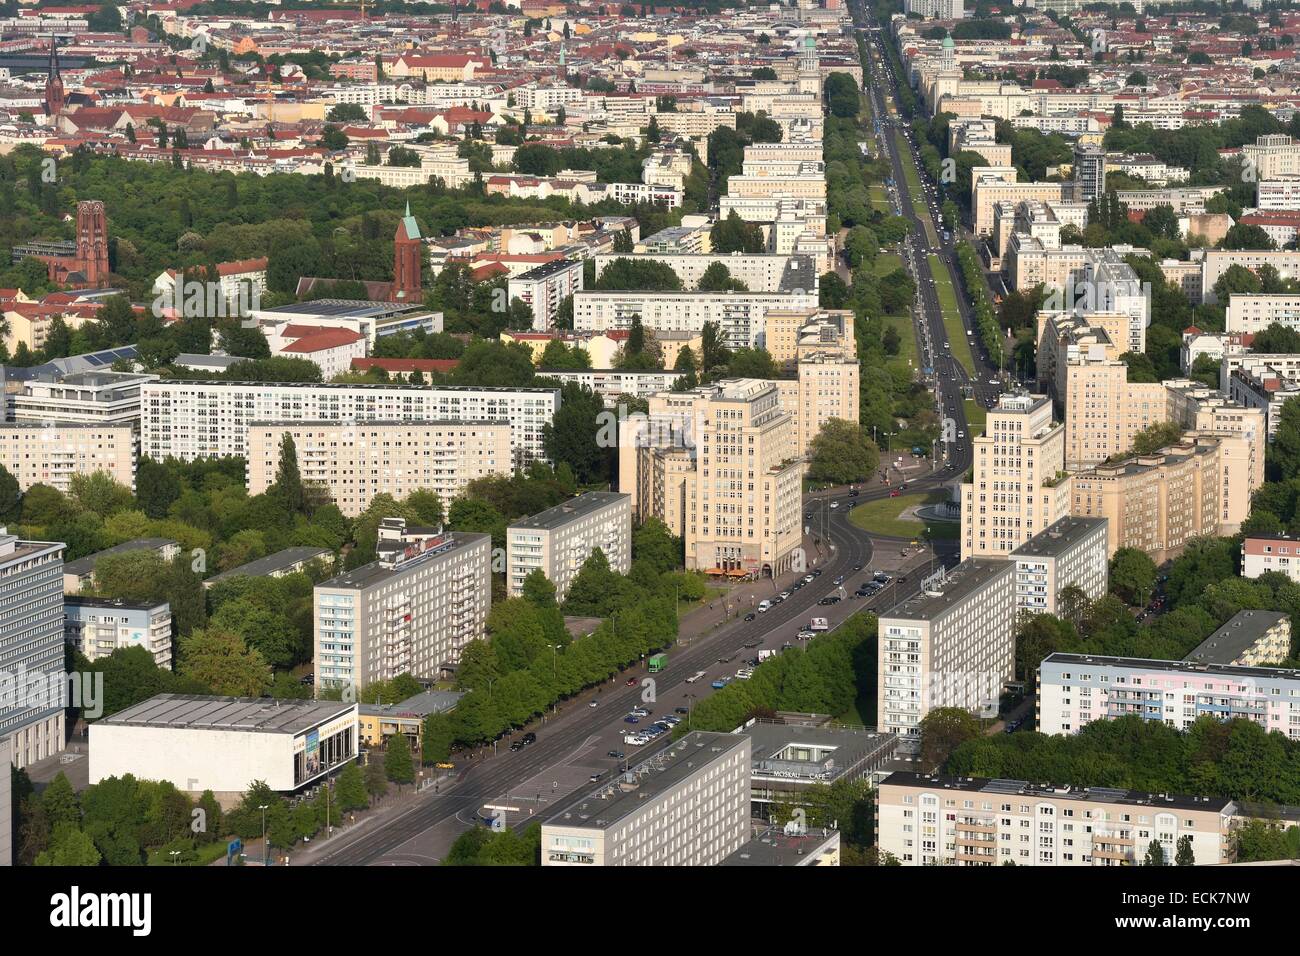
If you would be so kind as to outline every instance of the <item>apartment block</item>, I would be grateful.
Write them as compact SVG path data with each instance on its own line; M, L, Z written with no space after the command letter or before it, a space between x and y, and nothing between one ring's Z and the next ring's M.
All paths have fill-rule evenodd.
M1249 719L1268 732L1277 732L1293 739L1300 739L1300 671L1266 667L1245 667L1188 660L1176 661L1053 653L1043 660L1039 669L1039 731L1049 734L1073 734L1090 722L1132 716L1185 730L1205 715L1218 720Z
M0 527L0 674L39 677L25 694L0 701L0 739L8 741L12 765L19 769L64 750L68 681L63 677L64 663L62 576L64 543L24 541Z
M1220 441L1216 438L1195 438L1160 450L1153 454L1095 467L1073 476L1072 512L1075 516L1108 518L1108 555L1125 546L1146 551L1158 565L1179 555L1192 537L1220 534L1221 456Z
M1220 522L1222 534L1234 534L1249 515L1251 494L1264 483L1267 436L1267 410L1235 400L1196 381L1181 379L1164 381L1168 405L1168 419L1185 429L1185 438L1215 438L1220 443Z
M859 364L853 353L835 350L802 354L798 361L797 378L776 380L782 406L796 423L796 438L799 455L810 455L812 442L828 419L834 418L857 423L860 418L859 380L860 374Z
M1274 665L1291 658L1292 629L1290 616L1282 612L1250 609L1238 612L1188 654L1184 660L1196 663L1250 667Z
M1231 294L1225 312L1225 326L1228 333L1248 334L1260 332L1276 323L1292 329L1300 328L1300 294Z
M942 569L922 583L922 592L879 616L878 691L878 720L881 730L898 735L900 751L920 752L920 721L934 708L958 707L982 714L995 713L1003 687L1014 677L1015 563L1008 560L966 559L951 572Z
M346 517L354 517L365 511L377 494L387 494L399 499L422 488L436 492L446 504L462 494L468 482L492 475L509 475L513 469L510 423L501 420L472 422L374 421L254 422L249 425L247 440L247 485L250 495L261 494L275 482L280 461L281 442L287 433L294 441L300 475L305 483L324 489Z
M669 370L651 369L640 370L609 368L575 369L558 369L542 367L537 370L540 377L554 379L562 383L573 383L586 387L602 398L606 406L612 408L628 398L648 398L651 394L675 388L687 373Z
M1061 183L1021 183L995 172L986 172L984 167L976 167L971 173L982 174L974 178L972 192L972 211L974 232L980 236L990 236L992 232L994 206L1001 202L1017 203L1028 200L1058 201L1069 198L1064 191L1068 187Z
M767 313L774 310L815 309L819 303L816 291L803 290L777 293L736 292L716 293L684 292L622 292L586 291L576 294L574 304L574 329L579 332L604 332L631 328L633 316L638 316L644 328L656 333L700 333L706 323L713 322L718 325L723 344L730 348L752 348L759 345Z
M134 491L135 453L136 434L130 425L72 425L0 424L0 464L10 472L24 491L36 483L49 485L66 494L70 489L72 475L103 472L120 484Z
M849 357L856 357L856 342L854 330L854 313L850 310L813 309L815 310L770 311L766 314L762 345L777 364L789 367L798 361L801 352L821 352L831 350L843 352Z
M32 370L37 377L23 378L16 383L16 389L7 396L10 408L10 419L17 423L51 425L93 425L113 427L128 427L138 432L140 425L140 391L145 383L157 380L159 376L135 373L122 373L103 370L64 373Z
M168 601L157 604L136 604L120 600L68 595L64 598L63 615L64 637L68 644L91 661L106 657L121 648L142 647L149 652L158 667L168 669L172 667L172 614Z
M1286 177L1300 176L1300 142L1285 134L1268 134L1257 137L1256 142L1252 144L1244 144L1241 148L1244 165L1253 171L1256 180L1270 180Z
M998 405L988 411L984 434L972 440L974 458L970 480L961 484L961 559L1005 556L1023 543L1070 513L1071 476L1065 472L1065 428L1053 419L1051 401L1044 395L1009 393L1000 396Z
M180 544L176 541L164 538L143 538L132 540L65 563L62 568L63 590L65 594L76 595L95 585L94 572L99 561L107 557L138 551L150 551L166 562L173 561L180 553Z
M1300 583L1300 538L1293 538L1284 534L1262 533L1257 532L1244 536L1241 547L1241 573L1244 578L1254 579L1265 573L1274 572L1280 573Z
M1032 614L1045 613L1061 616L1064 610L1062 594L1076 588L1081 598L1091 601L1104 596L1108 589L1108 538L1105 518L1086 518L1069 516L1058 521L1011 552L1010 558L1016 565L1016 605L1018 612Z
M630 568L632 515L630 495L610 492L588 492L547 510L512 523L507 529L507 587L511 596L522 595L525 578L534 570L539 570L555 585L557 600L562 601L571 583L594 550L600 549L614 571L625 575Z
M650 397L648 415L632 417L620 425L619 491L629 494L638 520L657 516L685 538L687 568L737 575L770 576L793 568L801 541L801 483L804 465L798 445L797 422L781 407L780 390L774 381L732 378L682 393L663 393Z
M533 316L532 328L541 331L553 327L561 301L583 289L584 263L577 259L557 259L508 279L507 292L510 302L518 298L531 308Z
M1236 265L1254 271L1267 264L1276 269L1280 278L1285 279L1300 277L1300 251L1288 250L1229 250L1211 249L1205 251L1202 258L1201 301L1207 304L1217 304L1217 297L1213 290L1216 283L1231 266ZM1248 330L1230 323L1226 330L1231 332Z
M384 519L378 530L377 560L317 585L314 590L314 653L317 688L350 687L355 690L406 673L420 679L438 679L455 672L463 646L482 636L491 603L491 536L484 534L444 533L442 529L408 526L403 518Z
M1103 787L1084 788L1033 784L1017 780L941 777L898 772L883 780L876 794L877 847L906 866L993 866L1011 863L1021 866L1131 866L1143 863L1152 842L1159 842L1166 862L1174 861L1180 839L1190 837L1196 865L1230 864L1234 857L1236 804L1226 798L1157 794Z
M804 255L734 252L730 253L698 254L648 251L636 254L618 253L598 254L595 258L598 277L607 266L620 259L635 261L654 261L669 266L679 278L685 291L695 289L708 268L717 264L725 266L733 279L743 283L750 292L761 293L792 292L817 292L818 276L812 258Z
M561 400L559 388L485 388L461 386L428 387L413 385L303 384L167 380L147 384L142 391L141 453L158 460L171 456L188 462L201 457L248 456L248 429L256 422L284 423L330 421L341 423L417 421L425 422L472 421L507 422L511 427L511 465L519 468L535 460L544 460L543 427L552 422Z
M694 732L607 781L541 822L541 864L545 866L716 866L750 839L750 742L748 735Z

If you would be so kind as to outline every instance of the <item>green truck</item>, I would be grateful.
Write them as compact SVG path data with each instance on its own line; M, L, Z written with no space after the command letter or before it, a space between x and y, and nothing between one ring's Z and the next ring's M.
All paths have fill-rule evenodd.
M650 656L648 663L648 669L650 673L657 673L662 671L667 663L667 653L658 653Z

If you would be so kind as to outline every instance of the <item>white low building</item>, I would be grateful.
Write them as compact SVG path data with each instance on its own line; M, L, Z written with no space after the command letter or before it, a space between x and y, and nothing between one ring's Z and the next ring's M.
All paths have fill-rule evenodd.
M160 694L92 724L89 733L89 783L96 784L108 778L130 774L138 779L170 782L183 792L244 793L253 781L264 781L273 791L292 792L310 784L358 756L358 704L342 702Z

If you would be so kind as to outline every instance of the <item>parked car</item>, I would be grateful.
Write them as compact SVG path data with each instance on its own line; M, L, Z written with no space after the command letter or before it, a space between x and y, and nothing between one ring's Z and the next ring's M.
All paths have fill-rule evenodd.
M685 707L675 707L674 712L678 714L689 715L689 708Z
M625 723L634 724L638 724L641 718L630 714L623 719Z
M606 755L612 758L619 760L625 759L626 753L620 750L610 750Z
M744 620L746 622L754 621L758 615L754 612L750 612L745 615Z

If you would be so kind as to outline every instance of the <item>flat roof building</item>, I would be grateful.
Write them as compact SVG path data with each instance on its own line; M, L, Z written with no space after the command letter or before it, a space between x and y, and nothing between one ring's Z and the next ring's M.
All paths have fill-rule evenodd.
M541 825L541 862L543 866L710 866L719 864L749 840L750 738L743 734L692 732L549 816Z
M203 583L205 588L224 583L241 576L264 577L280 577L302 571L313 561L321 561L329 564L333 563L333 552L328 549L315 547L291 547L236 567L207 579Z
M1267 732L1277 732L1293 740L1300 740L1300 723L1292 723L1293 709L1300 700L1300 671L1268 667L1250 667L1206 663L1191 659L1178 661L1054 653L1045 658L1039 666L1038 730L1048 734L1073 734L1092 721L1131 716L1185 730L1204 715L1220 720L1242 719L1254 721Z
M949 572L942 568L923 582L921 592L879 616L877 715L882 729L899 737L899 749L907 754L920 751L920 721L934 708L959 707L975 713L995 713L1004 686L1014 677L1015 563L1007 560L970 559Z
M1104 596L1108 589L1108 536L1106 519L1066 516L1028 540L1008 555L1016 566L1016 604L1018 612L1062 615L1062 593L1071 588L1078 589L1078 597L1090 602Z
M446 533L440 528L408 527L402 518L389 518L379 524L378 560L318 584L314 590L314 653L317 688L342 687L359 691L367 685L406 673L418 678L437 679L457 666L463 646L482 636L491 602L491 536L486 534Z
M1118 788L1039 785L1020 780L932 776L899 771L882 782L876 793L877 848L907 866L939 865L990 866L1012 863L1022 866L1130 866L1142 863L1152 842L1160 843L1166 863L1173 863L1180 839L1189 836L1196 865L1232 863L1235 850L1233 824L1237 806L1228 798L1149 793Z
M0 615L0 673L11 675L44 675L47 690L64 669L61 573L65 544L53 542L23 541L0 526ZM8 740L12 764L19 769L65 749L65 699L29 696L27 686L19 699L0 700L0 740Z
M1251 609L1240 611L1208 637L1184 658L1188 661L1213 665L1262 666L1281 663L1291 657L1291 623L1289 615L1281 612Z
M601 550L613 571L625 575L631 567L631 495L613 492L587 492L535 515L515 521L507 529L507 587L511 596L522 595L525 578L534 570L539 570L555 585L557 600L561 601L586 560L597 549Z
M170 561L180 554L180 544L174 540L162 538L143 538L129 541L67 563L63 565L63 589L65 594L80 594L86 587L94 585L94 574L97 563L103 558L136 551L154 551L165 561Z
M139 779L169 781L183 792L243 793L255 779L263 781L274 791L290 792L308 785L357 756L358 704L327 701L161 694L91 724L89 740L89 782L93 785L109 777L130 774Z
M142 647L149 653L159 668L170 670L172 666L172 615L169 603L141 604L115 599L68 595L64 597L63 611L65 641L92 662L123 648Z

